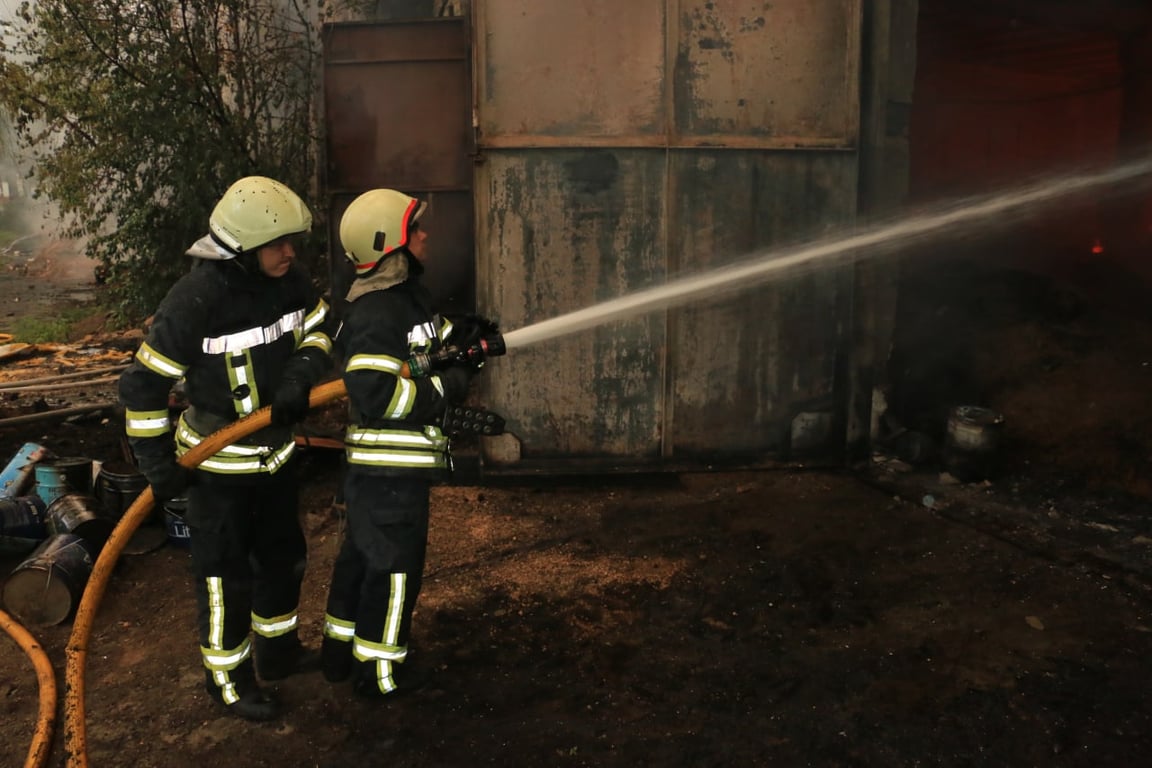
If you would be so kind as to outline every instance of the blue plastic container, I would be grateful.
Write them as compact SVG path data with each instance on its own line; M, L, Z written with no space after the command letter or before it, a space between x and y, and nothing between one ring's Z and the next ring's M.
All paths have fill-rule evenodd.
M187 499L172 499L163 504L168 542L175 547L186 549L190 548L191 532L185 520Z
M21 496L30 490L34 481L34 467L38 462L51 457L51 452L38 444L29 442L25 444L21 448L0 473L0 497L7 498L13 498Z

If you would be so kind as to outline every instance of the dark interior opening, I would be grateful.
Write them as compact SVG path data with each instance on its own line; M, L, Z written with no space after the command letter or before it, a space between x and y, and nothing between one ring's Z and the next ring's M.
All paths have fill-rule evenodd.
M1088 371L1074 379L1072 371L1092 364L1103 345L1120 342L1129 346L1113 355L1121 365L1144 353L1136 328L1147 313L1146 288L1152 276L1152 184L1143 176L1138 182L1098 189L977 226L906 255L902 262L886 426L890 435L906 429L928 436L930 448L940 448L951 408L976 404L1006 411L1010 449L1006 465L1054 463L1051 444L1068 445L1056 424L1076 420L1084 429L1107 428L1078 414L1108 396L1104 380L1094 393ZM920 0L918 17L917 68L910 129L910 205L913 209L973 195L999 194L1066 174L1089 173L1147 156L1152 142L1152 4L1130 0ZM917 443L918 458L934 453Z

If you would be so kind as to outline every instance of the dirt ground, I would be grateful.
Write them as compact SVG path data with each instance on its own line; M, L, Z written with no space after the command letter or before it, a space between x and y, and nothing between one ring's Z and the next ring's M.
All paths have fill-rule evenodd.
M697 473L626 477L498 479L442 486L434 491L428 572L415 623L414 651L438 672L431 687L390 703L367 706L313 672L277 684L288 711L278 723L252 724L221 715L202 690L186 551L172 547L122 558L103 600L88 650L86 736L92 766L528 766L1132 766L1146 764L1152 737L1152 530L1148 478L1152 323L1137 288L1124 279L1058 280L956 263L935 276L909 270L908 286L948 285L951 293L907 289L900 312L921 335L897 339L891 441L867 463L839 469ZM942 404L971 398L1005 413L1008 425L1000 471L989 482L960 483L943 474L932 451L908 452L896 428L938 439ZM304 639L318 643L328 576L341 531L337 495L340 463L330 450L306 449L303 517L311 547L302 608ZM123 417L110 410L59 422L0 427L0 457L7 459L26 441L38 441L59 453L105 460L119 456ZM14 644L0 639L0 765L21 765L34 731L38 693L31 665ZM61 684L70 625L31 628L53 660ZM32 395L0 401L0 420L36 409ZM104 397L95 389L42 397L51 406ZM309 418L312 431L325 432L339 416L328 410ZM21 559L7 553L0 565L6 575ZM50 766L65 762L59 734Z

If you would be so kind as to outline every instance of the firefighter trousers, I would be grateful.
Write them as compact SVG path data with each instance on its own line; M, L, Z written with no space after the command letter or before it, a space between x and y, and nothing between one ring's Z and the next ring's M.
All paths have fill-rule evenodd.
M190 531L190 545L198 612L199 638L209 691L229 705L255 685L252 656L256 656L256 671L262 663L275 664L298 653L299 645L297 612L306 561L306 542L298 515L298 488L294 461L274 474L222 478L197 470L197 481L189 488L186 518Z
M335 562L326 609L325 634L325 655L335 652L353 658L357 681L378 684L385 693L391 684L392 664L403 662L407 655L413 612L421 589L428 536L430 482L421 478L399 478L367 474L350 467L345 478L347 532Z

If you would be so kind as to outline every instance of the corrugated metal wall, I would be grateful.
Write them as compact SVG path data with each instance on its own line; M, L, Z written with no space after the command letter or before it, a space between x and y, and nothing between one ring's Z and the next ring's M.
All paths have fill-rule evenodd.
M858 167L861 9L858 0L631 0L478 0L475 6L478 145L481 161L476 176L478 305L511 330L661 283L668 278L741 260L774 245L821 235L855 221ZM486 466L499 468L762 465L783 459L835 460L843 449L853 296L850 267L812 271L730 296L638 317L523 349L493 363L483 378L486 404L505 415L518 443L495 442L485 445Z

